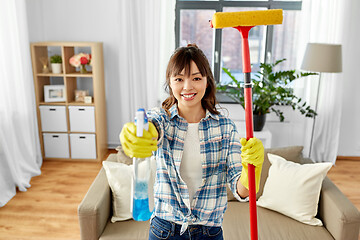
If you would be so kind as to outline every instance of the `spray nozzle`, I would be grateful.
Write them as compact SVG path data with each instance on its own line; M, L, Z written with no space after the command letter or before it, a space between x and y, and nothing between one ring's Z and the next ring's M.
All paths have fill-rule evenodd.
M144 109L143 108L139 108L136 113L135 120L135 124L137 128L136 133L137 137L142 137L143 135L143 129L148 130L148 119Z

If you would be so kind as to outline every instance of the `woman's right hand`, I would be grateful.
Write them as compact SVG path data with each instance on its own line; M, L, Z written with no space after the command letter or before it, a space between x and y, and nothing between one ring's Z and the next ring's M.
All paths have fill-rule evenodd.
M136 137L136 126L133 122L129 122L124 125L121 131L120 136L120 141L123 149L126 155L130 157L143 158L149 157L152 155L152 151L157 151L157 145L158 133L156 128L153 123L149 122L149 131L143 130L143 137Z

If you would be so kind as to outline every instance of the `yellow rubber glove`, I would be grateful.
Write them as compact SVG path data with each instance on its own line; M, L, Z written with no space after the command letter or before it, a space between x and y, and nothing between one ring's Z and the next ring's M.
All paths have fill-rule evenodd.
M264 149L263 145L261 141L255 137L251 138L247 141L245 138L241 138L240 142L242 146L241 151L242 165L243 167L242 172L240 177L240 181L242 185L249 189L248 176L248 164L251 164L255 166L255 174L256 190L256 194L259 190L261 173L264 160Z
M149 131L143 130L143 137L136 137L136 125L132 122L125 124L122 129L120 135L120 141L123 149L126 155L130 157L143 158L149 157L152 155L152 151L157 151L157 144L158 132L156 128L153 123L149 122Z

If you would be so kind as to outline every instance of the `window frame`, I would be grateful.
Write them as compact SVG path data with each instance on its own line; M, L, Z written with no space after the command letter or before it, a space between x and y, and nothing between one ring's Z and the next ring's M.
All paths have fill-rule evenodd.
M300 11L302 7L302 1L276 1L272 0L264 1L250 1L216 0L218 1L211 0L201 0L197 1L185 0L176 0L175 17L175 45L177 49L180 45L180 10L213 10L216 12L222 12L224 7L261 7L269 9L297 10ZM215 32L213 44L213 66L212 66L214 77L217 83L220 79L221 69L220 70L221 60L222 31L221 29L214 29ZM268 54L272 55L272 42L274 29L273 25L267 25L265 31L266 31L265 44L264 59L266 63ZM236 103L231 100L220 100L219 103Z

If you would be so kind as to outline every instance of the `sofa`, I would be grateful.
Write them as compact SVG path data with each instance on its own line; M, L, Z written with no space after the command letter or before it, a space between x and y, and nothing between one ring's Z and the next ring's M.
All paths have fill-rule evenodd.
M299 239L317 239L356 240L359 236L360 214L357 209L348 199L334 184L328 177L325 177L322 184L319 201L317 217L323 222L323 226L312 226L297 221L280 213L257 206L258 222L258 235L259 239L294 240ZM112 209L112 194L108 183L106 174L103 167L98 174L78 208L78 214L80 227L81 239L86 240L98 239L105 240L123 239L128 240L143 240L148 239L149 225L149 221L143 222L137 222L133 220L122 221L111 223ZM250 239L249 214L249 204L237 201L228 188L228 207L224 216L223 229L225 240ZM268 176L270 164L266 153L271 153L282 157L289 161L303 164L312 162L311 160L302 156L302 146L292 146L281 148L265 149L265 158L261 178L260 189L257 195L258 199L262 194L263 188ZM116 161L126 163L132 162L120 150L118 154L110 154L107 161Z

